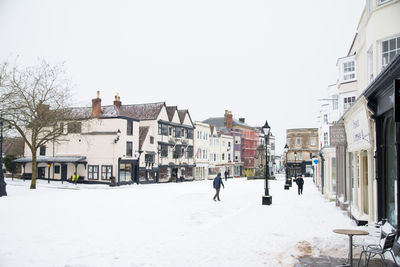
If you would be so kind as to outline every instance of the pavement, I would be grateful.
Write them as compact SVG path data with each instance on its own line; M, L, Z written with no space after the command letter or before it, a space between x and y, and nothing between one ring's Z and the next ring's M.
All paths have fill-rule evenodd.
M343 266L343 264L345 264L347 259L341 258L336 258L328 256L322 256L314 258L310 257L305 257L299 258L300 262L294 265L294 267L307 267L311 266L316 267L330 267ZM371 267L377 267L384 266L381 261L379 256L376 256L376 258L371 259L368 266ZM397 266L392 262L386 259L385 263L387 267ZM358 262L358 258L354 258L353 261L353 266L357 266ZM364 266L362 261L360 265L360 266Z

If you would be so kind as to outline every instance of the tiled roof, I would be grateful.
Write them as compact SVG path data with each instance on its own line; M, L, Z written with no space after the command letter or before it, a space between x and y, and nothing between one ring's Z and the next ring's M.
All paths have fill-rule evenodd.
M150 127L149 126L145 126L143 127L139 127L139 149L141 149L144 142L148 133Z
M177 106L168 106L166 107L169 120L171 122L175 113L176 110L177 112Z
M13 138L4 138L2 144L2 151L4 155L9 155L18 156L23 155L24 151L24 139L20 137L15 137Z
M163 102L157 102L159 103L137 104L127 105L123 105L119 108L113 105L103 106L101 108L101 117L104 118L123 116L138 120L156 120L162 108L166 104ZM92 114L92 107L77 107L72 109L71 115L75 119L86 119L91 118Z
M121 116L125 116L140 120L156 120L162 108L165 104L164 102L159 102L157 103L139 104L127 105L123 105L119 108Z
M225 118L223 117L212 117L214 118L210 118L203 121L203 123L205 123L216 126L217 128L221 128L226 127L225 124ZM247 124L235 119L233 119L232 122L233 126L241 126L251 128L256 128Z
M181 124L182 123L184 122L186 115L188 112L188 110L178 110L178 113Z

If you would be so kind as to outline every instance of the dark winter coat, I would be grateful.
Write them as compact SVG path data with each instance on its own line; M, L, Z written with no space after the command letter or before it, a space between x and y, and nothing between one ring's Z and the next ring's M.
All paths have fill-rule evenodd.
M216 189L220 189L221 185L224 187L224 185L221 178L221 174L219 172L218 174L215 178L213 182L213 187Z
M302 177L296 179L296 183L298 186L299 187L303 187L304 181Z

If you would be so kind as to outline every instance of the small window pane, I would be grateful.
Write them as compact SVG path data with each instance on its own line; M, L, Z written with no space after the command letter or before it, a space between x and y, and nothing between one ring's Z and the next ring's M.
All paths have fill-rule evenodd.
M396 49L396 39L393 39L389 40L389 50L393 50Z
M387 52L388 50L388 41L384 41L383 43L382 41L382 52Z

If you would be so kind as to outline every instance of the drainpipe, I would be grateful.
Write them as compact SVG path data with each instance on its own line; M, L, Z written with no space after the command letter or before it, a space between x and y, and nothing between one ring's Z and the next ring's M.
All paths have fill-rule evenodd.
M323 156L322 151L320 152L321 162L321 193L324 194L324 162L325 160Z

